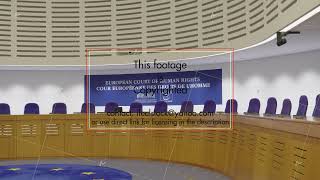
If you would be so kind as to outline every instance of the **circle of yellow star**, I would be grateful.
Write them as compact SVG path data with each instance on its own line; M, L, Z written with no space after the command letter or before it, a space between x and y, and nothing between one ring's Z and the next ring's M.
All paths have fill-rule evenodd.
M60 171L65 169L59 168L54 168L49 171Z
M91 172L83 172L80 174L87 175L92 175L97 173Z
M11 171L18 171L22 169L20 168L11 168L7 170Z

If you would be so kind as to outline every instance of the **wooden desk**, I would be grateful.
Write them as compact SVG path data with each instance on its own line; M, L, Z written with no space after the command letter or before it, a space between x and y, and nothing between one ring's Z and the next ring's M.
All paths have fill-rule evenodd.
M261 180L274 179L317 179L320 173L316 171L320 164L320 157L319 153L320 147L320 131L320 122L316 119L309 118L305 119L292 119L288 118L249 116L237 115L235 119L235 132L237 132L240 143L238 149L239 151L237 155L248 160L239 160L243 166L238 165L236 169L242 171L243 179L257 179Z
M317 119L297 120L287 118L234 115L234 130L212 130L200 131L152 129L154 130L131 131L127 129L115 131L86 131L86 117L83 113L74 115L22 115L0 116L0 159L16 159L62 157L89 157L112 158L126 158L145 159L180 162L210 168L232 177L237 180L302 179L308 180L313 179L318 179L320 163L320 123ZM133 116L115 117L109 117L103 114L90 115L92 119L108 119L112 118L123 119L142 118ZM211 118L218 120L228 120L231 115L223 114L217 114ZM156 119L169 120L172 117L160 117ZM206 117L182 117L185 118L202 119Z

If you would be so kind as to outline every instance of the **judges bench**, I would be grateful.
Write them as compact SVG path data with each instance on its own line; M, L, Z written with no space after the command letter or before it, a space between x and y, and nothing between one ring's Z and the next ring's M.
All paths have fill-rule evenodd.
M56 157L67 158L87 157L141 159L168 161L185 163L208 168L218 171L237 180L298 179L318 179L320 163L320 123L315 119L297 119L273 117L264 117L248 115L234 115L234 123L233 130L184 130L178 129L170 130L160 129L144 130L124 129L100 131L87 130L86 114L63 115L54 114L50 115L0 115L0 158L4 160L39 158L43 159ZM230 114L215 114L213 119L226 120L230 119ZM104 114L91 114L90 119L111 119ZM133 116L113 117L127 119L141 118ZM172 117L160 117L168 120ZM189 118L202 118L198 116Z

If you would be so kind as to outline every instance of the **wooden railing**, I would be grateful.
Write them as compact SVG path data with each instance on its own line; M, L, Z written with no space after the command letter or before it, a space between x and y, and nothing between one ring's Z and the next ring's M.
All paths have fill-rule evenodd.
M266 180L303 179L307 180L316 179L319 174L318 167L320 167L320 124L316 121L296 120L281 118L235 115L233 130L208 130L196 131L179 129L175 130L166 130L162 129L144 130L121 129L117 130L97 131L87 130L86 123L86 115L42 115L34 116L24 115L0 116L0 159L20 159L61 157L65 158L88 157L143 159L167 161L185 163L208 168L218 171L237 180ZM224 114L218 114L212 117L218 120L227 120L231 116ZM92 118L108 118L104 115L91 115ZM135 118L129 116L121 118Z

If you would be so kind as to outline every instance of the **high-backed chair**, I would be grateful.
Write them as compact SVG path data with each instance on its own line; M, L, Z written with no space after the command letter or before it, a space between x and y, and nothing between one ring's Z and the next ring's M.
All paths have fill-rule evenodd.
M193 105L192 101L183 101L181 107L180 112L193 112Z
M167 108L168 106L166 102L164 101L159 101L157 102L156 103L154 108L154 112L157 113L163 113L167 112Z
M237 100L233 99L229 99L226 104L225 111L225 113L232 113L230 112L234 113L237 113L237 109L238 105Z
M267 106L265 111L265 115L276 115L277 106L277 102L276 98L272 97L270 97L267 102Z
M290 99L284 99L281 112L280 115L283 116L291 116L291 114L292 104Z
M307 96L303 95L302 95L299 100L299 106L296 114L295 117L306 117L307 110L308 106L308 100Z
M216 111L216 103L212 100L207 100L204 104L203 112L206 113L215 113Z
M10 106L8 104L4 103L0 103L0 114L5 115L10 115Z
M95 113L95 105L93 103L89 103L89 107L88 108L89 108L89 112L91 113ZM81 107L81 113L87 113L87 107L87 103L83 103Z
M24 114L40 114L39 109L39 105L36 103L27 103L24 108Z
M249 102L249 106L247 112L244 114L259 114L260 110L260 103L259 99L255 98L252 98Z
M52 114L67 114L67 108L65 103L56 103L54 104L53 105L52 110Z
M114 102L110 102L106 104L105 107L105 111L103 112L109 113L116 112L117 107L118 109L118 104Z
M142 112L142 104L138 102L133 102L130 106L130 110L128 110L132 113L137 113Z
M318 118L320 118L320 94L318 95L317 95L316 99L315 106L312 116Z

